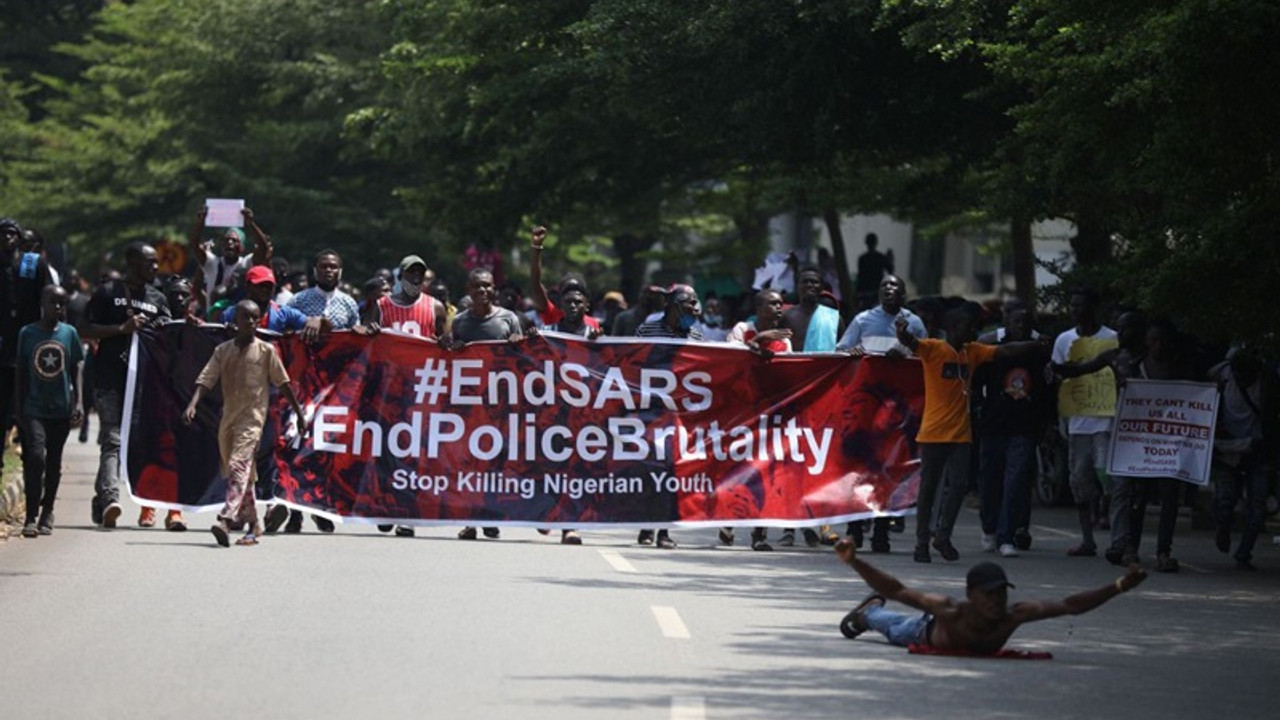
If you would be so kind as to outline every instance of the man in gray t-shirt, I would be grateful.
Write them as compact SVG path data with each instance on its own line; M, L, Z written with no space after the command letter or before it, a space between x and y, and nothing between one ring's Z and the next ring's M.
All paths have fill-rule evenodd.
M493 304L496 293L492 272L479 268L470 272L468 279L468 294L472 302L471 307L455 316L451 329L455 350L470 342L489 340L507 340L515 343L523 339L519 317L514 312ZM463 528L458 535L458 539L473 540L477 538L476 528L469 526ZM495 539L499 538L499 529L495 527L484 527L483 532L487 538Z

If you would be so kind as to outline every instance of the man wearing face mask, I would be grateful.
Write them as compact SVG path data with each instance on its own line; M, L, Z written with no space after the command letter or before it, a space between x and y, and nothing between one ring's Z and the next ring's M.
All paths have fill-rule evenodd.
M447 311L442 303L424 291L425 280L430 271L423 259L416 255L408 255L399 264L399 281L394 292L379 298L369 307L367 321L372 329L386 327L399 332L426 338L445 338ZM394 531L397 537L413 537L415 533L413 526L381 524L377 527L382 533Z
M637 337L666 338L702 341L702 336L696 325L701 315L701 304L697 292L690 285L676 284L668 288L666 308L662 316L646 321L639 325L635 333ZM656 535L656 544L658 548L671 549L677 546L666 529L659 529ZM655 545L655 530L641 530L637 540L639 545Z
M447 311L442 302L425 292L425 279L430 270L423 259L416 255L408 255L399 263L400 279L395 292L380 298L370 307L368 321L382 327L426 338L441 338L445 336Z

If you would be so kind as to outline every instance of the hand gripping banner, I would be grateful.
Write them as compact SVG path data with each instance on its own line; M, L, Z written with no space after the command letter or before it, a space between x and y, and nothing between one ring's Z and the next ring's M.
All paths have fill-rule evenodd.
M782 355L766 360L734 346L631 338L590 341L553 334L535 335L519 343L477 343L455 352L417 338L386 332L371 338L339 332L314 347L293 336L275 341L307 413L308 436L297 438L292 414L284 400L272 404L260 454L259 485L287 503L349 521L413 524L522 525L552 527L695 525L785 526L845 521L880 514L903 514L914 505L918 463L914 440L923 406L923 385L918 362L836 355ZM220 327L176 324L137 335L125 408L131 418L123 461L134 495L146 503L200 510L220 506L223 489L216 444L217 394L200 411L197 423L183 428L178 417L193 391L194 378L225 333Z

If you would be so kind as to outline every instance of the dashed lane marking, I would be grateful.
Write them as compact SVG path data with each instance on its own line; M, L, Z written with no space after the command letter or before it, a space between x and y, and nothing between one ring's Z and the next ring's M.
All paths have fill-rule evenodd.
M706 715L704 698L695 696L677 696L672 698L670 720L705 720Z
M675 608L668 606L652 606L651 610L664 636L673 639L690 639L690 634Z
M636 568L620 554L612 550L599 550L599 553L617 572L633 574L637 572Z

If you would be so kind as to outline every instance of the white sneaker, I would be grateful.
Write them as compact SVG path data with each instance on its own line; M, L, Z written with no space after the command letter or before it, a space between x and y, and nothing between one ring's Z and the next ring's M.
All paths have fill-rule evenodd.
M996 540L996 536L994 535L983 534L981 540L981 548L983 552L991 553L995 551L997 546Z
M999 553L1003 558L1019 557L1019 552L1013 544L1006 543L999 546Z

